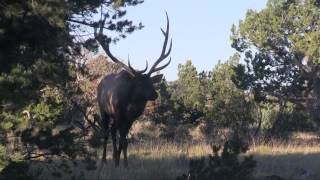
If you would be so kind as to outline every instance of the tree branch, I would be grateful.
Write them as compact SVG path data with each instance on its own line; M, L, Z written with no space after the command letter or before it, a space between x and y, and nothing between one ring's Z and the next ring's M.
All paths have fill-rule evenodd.
M80 106L79 104L71 99L71 101L75 106L83 115L85 119L94 130L98 132L99 131L102 129L94 123L96 122L92 122L89 118L85 112Z
M81 21L73 19L67 19L67 21L83 25L95 28L99 27L99 24L97 22L91 23L84 21L85 20ZM108 29L106 27L103 28Z

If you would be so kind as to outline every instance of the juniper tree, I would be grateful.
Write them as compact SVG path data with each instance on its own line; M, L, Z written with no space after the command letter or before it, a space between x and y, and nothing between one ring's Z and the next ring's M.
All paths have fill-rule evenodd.
M238 28L232 26L232 46L242 55L245 65L240 65L236 68L237 74L234 79L238 86L253 93L257 102L275 102L280 104L280 111L283 111L288 101L294 103L297 107L305 109L312 114L314 118L319 120L319 85L320 80L319 61L320 54L319 43L319 19L320 15L319 6L319 1L315 0L269 0L266 7L259 12L252 10L248 11L244 20L240 21Z
M116 41L142 27L141 23L137 25L125 18L126 12L125 7L138 5L143 2L139 0L105 0L81 1L71 0L67 1L61 0L46 1L42 0L5 0L0 2L0 130L0 142L1 156L8 161L15 159L6 151L17 152L21 158L26 159L53 154L59 155L63 154L73 157L78 146L70 146L80 137L79 131L75 131L76 126L71 121L70 112L76 108L70 101L72 95L81 93L75 84L77 72L81 61L83 47L94 52L98 47L91 44L90 32L85 26L87 21L95 25L101 21L96 16L102 16L108 20L106 25L107 33L114 32L115 36L109 36L112 41ZM40 154L36 153L35 149L42 150Z

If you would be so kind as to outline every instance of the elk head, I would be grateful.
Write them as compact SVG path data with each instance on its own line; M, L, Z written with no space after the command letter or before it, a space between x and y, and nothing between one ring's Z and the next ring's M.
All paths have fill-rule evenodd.
M146 72L148 68L148 62L146 62L146 67L142 70L137 70L131 66L129 59L128 61L128 65L125 64L112 55L109 48L109 42L106 41L106 36L103 35L103 27L105 19L100 22L99 33L97 33L97 28L95 28L95 38L101 45L105 52L109 57L112 61L118 64L129 73L131 77L131 81L134 85L134 89L132 92L132 97L137 98L136 100L141 100L145 101L150 100L154 100L158 97L153 84L160 82L164 74L159 74L152 77L152 74L161 70L168 66L171 62L171 58L167 63L159 67L157 67L162 61L168 57L171 51L172 47L172 38L170 41L170 46L167 52L167 47L169 36L169 18L166 12L167 23L166 32L161 27L161 30L164 36L164 41L161 53L159 57L155 62L147 74Z

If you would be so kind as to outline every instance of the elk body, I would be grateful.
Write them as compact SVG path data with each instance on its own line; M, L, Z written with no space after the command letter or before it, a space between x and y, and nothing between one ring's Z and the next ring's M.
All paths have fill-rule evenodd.
M100 32L98 35L95 30L95 37L112 61L121 65L124 70L116 74L112 74L104 77L98 86L97 91L97 97L103 126L105 133L102 160L106 161L106 148L109 134L111 133L113 148L113 158L116 168L119 164L121 152L123 152L124 160L124 166L128 167L127 154L127 148L128 144L127 139L127 135L135 119L139 117L143 112L147 101L157 99L157 93L154 87L154 84L160 82L163 75L161 74L154 76L150 76L155 72L162 70L169 65L171 58L165 65L158 67L159 63L168 57L171 51L172 43L172 39L168 51L166 50L167 48L169 32L169 19L167 14L167 26L166 31L161 29L165 37L162 51L160 56L152 66L148 73L145 73L149 67L147 62L145 70L135 70L128 61L128 65L124 64L112 55L109 49L109 43L105 43L103 35L101 36L103 27L100 27ZM117 142L117 133L121 134L118 144Z

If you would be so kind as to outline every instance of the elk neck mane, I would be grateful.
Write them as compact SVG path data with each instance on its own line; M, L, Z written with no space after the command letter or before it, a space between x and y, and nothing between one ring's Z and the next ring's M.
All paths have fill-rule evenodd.
M117 74L117 77L120 79L125 79L126 87L126 89L123 89L120 91L125 92L131 92L128 97L126 97L126 104L133 104L140 105L144 104L144 106L147 102L147 100L146 100L142 97L131 96L131 93L133 93L134 89L136 85L134 79L136 77L132 77L132 75L125 70L123 70Z

